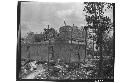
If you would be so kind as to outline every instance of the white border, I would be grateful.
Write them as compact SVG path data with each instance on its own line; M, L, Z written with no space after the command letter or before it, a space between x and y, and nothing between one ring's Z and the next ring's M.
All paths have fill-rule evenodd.
M0 55L1 57L0 62L1 66L0 71L0 82L3 83L10 82L14 83L19 81L16 81L16 53L17 35L17 1L19 0L1 0L0 5L0 39L1 37L0 44ZM115 17L115 35L116 33L115 39L116 43L115 50L115 82L118 83L124 83L124 73L125 69L124 65L125 57L124 51L125 41L124 35L125 32L124 23L125 25L124 20L124 8L125 2L122 0L103 0L103 2L111 2L115 3L115 12L116 10ZM82 2L80 1L86 2L90 1L99 2L101 1L102 3L102 0L68 0L61 0L63 1L55 0L32 0L32 1L55 2ZM25 83L26 83L26 81L22 81ZM26 1L28 0L24 0L22 1ZM27 81L30 83L31 81ZM36 83L33 81L31 82L33 82ZM39 82L41 82L40 80Z

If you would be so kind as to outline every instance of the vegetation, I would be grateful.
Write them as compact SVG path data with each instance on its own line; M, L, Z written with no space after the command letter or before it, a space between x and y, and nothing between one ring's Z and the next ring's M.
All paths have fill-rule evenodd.
M115 50L114 43L115 39L114 30L114 24L109 17L104 15L105 13L104 11L106 10L105 7L110 8L115 8L113 7L114 5L113 4L100 2L84 2L85 6L83 11L86 12L86 19L87 25L83 27L85 28L80 29L76 26L74 26L66 25L65 20L64 22L65 26L60 27L58 33L54 28L50 28L49 24L47 29L46 27L44 30L45 31L38 34L36 34L32 32L28 33L28 35L27 37L22 39L22 41L25 41L26 39L26 43L31 43L31 44L40 42L44 42L48 41L48 62L43 63L39 63L43 65L43 69L45 69L44 74L41 74L41 75L34 78L35 79L47 79L49 80L56 79L60 80L69 79L114 79L114 61L115 57L114 50ZM72 63L69 60L70 63L66 63L64 59L61 63L53 59L49 61L49 56L51 53L53 57L55 56L54 51L55 51L53 47L57 44L66 44L70 52L69 54L71 59L72 54L71 53L73 52L74 48L70 46L77 45L74 49L78 48L77 49L76 55L78 56L78 62L74 63ZM26 76L24 75L26 74L30 74L28 72L30 68L28 69L25 68L25 66L26 65L21 66L23 67L22 71L23 71L20 75L21 79ZM80 53L80 46L84 46L85 53L84 60L81 60ZM29 51L30 47L29 45L27 48L27 52ZM30 57L30 53L28 53L29 59ZM27 72L23 73L25 72L24 71L26 69ZM38 61L38 63L40 62L42 61ZM60 66L59 68L56 66ZM67 65L67 67L64 66ZM79 43L81 42L82 44ZM35 64L38 65L40 64Z
M99 65L99 78L103 78L104 77L103 74L104 76L103 71L103 55L107 54L108 52L108 57L110 53L111 53L112 56L114 56L113 53L110 52L108 51L107 53L106 50L109 50L109 49L105 48L106 45L107 42L108 44L108 41L106 41L111 39L104 36L108 34L105 32L109 32L109 31L113 26L111 22L111 19L109 17L105 16L104 15L104 7L106 4L108 8L113 8L113 4L107 3L90 2L85 2L85 6L86 4L84 11L86 11L87 15L86 16L87 25L86 28L88 29L92 29L93 33L92 31L93 35L94 33L93 40L94 41L96 42L96 49L100 58ZM111 51L114 52L113 51L114 48L110 48ZM112 47L114 45L113 42L113 40L111 46ZM113 35L112 38L114 38L113 36L115 35ZM113 63L112 65L114 65Z

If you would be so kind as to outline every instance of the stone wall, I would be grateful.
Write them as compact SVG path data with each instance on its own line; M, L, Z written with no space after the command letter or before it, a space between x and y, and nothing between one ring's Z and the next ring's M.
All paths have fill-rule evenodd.
M21 58L25 58L26 59L30 56L31 59L38 60L48 60L48 44L31 44L29 45L22 45L21 48ZM63 59L64 61L69 62L70 57L71 55L71 61L78 61L78 55L77 57L78 49L78 44L71 44L73 45L69 44L61 44L55 43L57 44L53 44L54 48L54 58L55 60L59 58L59 59ZM79 48L79 52L81 59L83 59L85 54L84 49L84 45L79 45L80 49ZM29 49L26 48L29 46Z

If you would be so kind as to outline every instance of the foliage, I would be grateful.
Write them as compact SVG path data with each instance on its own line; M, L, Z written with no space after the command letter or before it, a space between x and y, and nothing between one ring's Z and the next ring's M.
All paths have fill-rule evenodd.
M85 6L84 10L86 13L86 18L87 26L85 26L83 31L82 29L81 31L77 26L72 26L66 25L59 28L59 32L57 32L54 28L50 28L48 27L47 29L45 28L43 33L37 34L36 34L32 32L28 33L28 35L26 38L30 43L37 42L41 42L42 40L51 42L53 39L59 41L63 42L62 41L66 42L73 41L79 42L80 41L84 41L86 42L85 47L86 48L85 55L87 50L88 52L87 56L88 55L94 55L98 56L98 59L96 61L99 63L95 63L95 67L93 66L91 67L87 65L91 65L95 62L92 60L88 61L91 62L93 62L90 64L86 63L80 63L79 65L75 64L70 64L64 63L62 64L58 63L54 63L54 65L50 65L50 63L43 63L45 71L43 76L43 74L40 74L42 75L36 77L35 79L73 79L71 80L78 79L89 79L104 78L109 79L113 78L114 57L114 26L109 17L104 15L105 6L108 8L112 8L113 6L113 4L106 3L100 2L84 2ZM23 68L20 75L21 79L27 74L29 74L33 71L30 71L30 68L32 67L27 66L29 67L22 66ZM104 57L107 56L111 56L113 59L109 59L103 60L105 59ZM79 54L79 45L78 47L78 56ZM96 44L96 52L95 49L94 44L95 46ZM73 50L72 46L70 49L71 50ZM84 31L85 29L86 33L84 34ZM83 35L87 36L86 37L86 38L83 36ZM109 34L113 34L112 36ZM64 66L67 65L68 67ZM29 49L29 48L30 47L26 48ZM80 57L79 60L80 62ZM23 71L26 70L25 72ZM112 31L113 33L111 33ZM34 71L36 70L32 70ZM98 74L98 78L97 76ZM46 64L48 65L45 65ZM112 72L109 72L110 71Z
M83 33L82 29L81 31L77 26L71 26L67 25L67 26L60 27L59 32L59 37L63 40L67 41L72 40L70 41L74 40L72 41L77 41L80 40L78 41L82 40L80 41L84 40Z
M72 27L67 25L67 26L60 27L59 32L59 37L63 40L64 40L68 41L71 37L70 33L71 34Z
M45 27L43 34L44 40L45 40L55 39L56 38L58 33L57 32L54 28L46 29Z
M102 58L103 54L103 49L106 50L108 49L106 47L109 46L107 47L111 46L108 44L109 42L105 42L104 38L105 34L105 32L109 30L112 26L111 20L108 16L104 16L104 12L105 14L104 9L107 4L107 8L112 8L113 6L113 4L106 3L100 2L86 2L84 3L85 5L84 11L87 13L86 16L87 25L86 27L87 29L91 28L89 29L93 29L93 33L95 33L96 38L93 38L97 40L93 40L96 42L96 46L98 47L96 47L100 57L99 67L100 69L99 73L100 75L98 76L102 76L102 67L103 65L102 66L103 56ZM110 42L110 43L112 42L113 44L113 41ZM105 47L102 47L104 46L105 44ZM109 49L108 50L112 49L111 48Z

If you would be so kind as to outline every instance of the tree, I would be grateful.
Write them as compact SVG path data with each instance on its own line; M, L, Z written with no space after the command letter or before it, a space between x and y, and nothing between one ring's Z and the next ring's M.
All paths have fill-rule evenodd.
M49 26L48 24L48 28L45 28L43 34L44 39L45 41L53 39L56 39L58 33L57 32L54 28L49 28Z
M105 32L106 31L112 26L110 26L111 24L111 19L109 17L105 16L104 15L104 7L107 5L108 8L112 8L112 4L108 3L98 2L86 2L84 3L85 5L84 11L87 13L86 18L87 23L87 27L93 29L95 34L96 34L96 41L97 49L99 53L100 58L99 63L99 71L100 69L99 73L99 77L102 78L103 78L103 74L102 70L103 64L102 66L103 58L103 52L102 54L104 42L103 39Z
M66 42L70 40L71 36L70 33L71 35L71 31L72 27L68 25L64 26L63 26L59 28L59 36L62 40Z
M34 38L35 34L34 36L34 32L28 32L30 33L26 33L28 34L26 38L26 42L29 43L34 43L35 39Z

